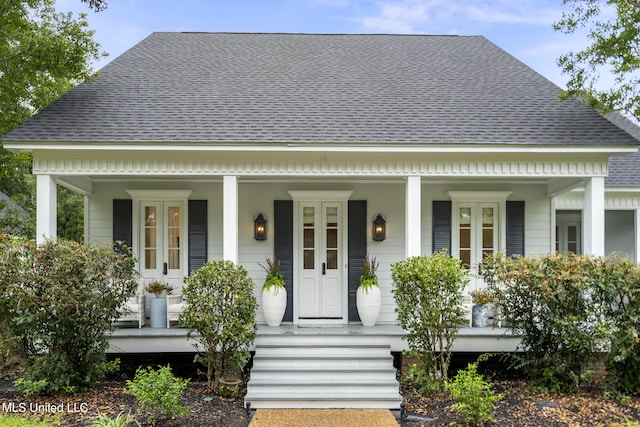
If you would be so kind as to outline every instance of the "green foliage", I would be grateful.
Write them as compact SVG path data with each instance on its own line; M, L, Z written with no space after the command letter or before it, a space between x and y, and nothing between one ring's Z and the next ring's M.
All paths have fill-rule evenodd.
M637 265L626 259L614 257L596 258L571 254L563 255L559 254L525 258L521 257L507 257L499 254L485 259L479 267L479 274L487 281L497 297L501 314L516 334L522 335L521 354L513 354L517 364L525 368L541 387L548 390L575 391L589 377L592 367L604 356L615 387L625 393L636 394L640 392L640 379L637 375L640 364L640 342L637 337L640 321L640 272Z
M14 386L23 394L28 397L36 396L42 394L48 387L48 383L47 379L34 380L22 378L19 378L14 381Z
M0 26L3 30L0 37L0 137L43 108L78 83L93 78L93 73L89 64L92 59L100 59L104 54L100 52L98 44L92 39L93 31L88 29L87 17L82 14L76 17L69 13L59 13L54 9L55 0L32 0L28 1L6 0L0 7Z
M280 265L280 261L274 256L273 260L266 258L266 266L259 264L267 273L262 289L263 290L271 291L273 288L276 292L275 293L276 295L278 290L284 288L285 284L284 274L282 273Z
M186 279L183 291L183 298L187 305L180 317L180 321L188 330L188 336L197 339L206 352L201 360L207 367L208 386L211 390L217 386L218 379L234 368L243 367L250 357L249 350L255 339L257 303L254 293L254 284L244 267L235 265L232 261L208 261L204 266L194 272Z
M32 0L26 1L6 0L0 3L0 103L0 138L52 102L81 81L91 80L94 76L89 63L106 55L93 40L93 31L89 30L86 16L82 14L76 17L69 13L56 13L54 0ZM35 186L31 171L32 155L28 153L14 154L0 146L0 190L29 213L29 221L18 230L19 235L33 238L35 234ZM59 215L58 236L78 241L82 241L83 205L81 196L61 189L58 202ZM96 11L106 8L105 0L82 0Z
M6 340L21 353L25 367L22 385L24 391L35 393L44 385L43 393L70 392L88 387L118 367L118 361L107 362L105 352L109 343L108 332L112 330L112 319L118 316L118 309L138 289L133 259L126 253L116 253L111 245L83 245L70 241L48 242L37 246L34 241L4 237L0 243L0 320L8 334Z
M111 418L109 415L102 413L93 418L90 427L124 427L132 423L136 420L129 414L125 414L124 412L120 412L115 418Z
M154 425L158 418L164 416L171 419L188 414L188 409L181 404L179 400L182 393L189 383L189 379L182 379L174 376L169 365L165 366L160 366L156 371L151 367L141 367L137 369L136 374L133 381L128 380L125 392L134 395L140 404L140 410L149 413L148 422Z
M359 280L359 286L362 287L366 294L373 286L378 287L378 281L376 273L377 269L379 265L375 257L371 258L367 255L364 259L363 263L362 270Z
M640 68L640 9L636 0L611 0L604 2L597 0L563 0L563 4L571 6L571 10L563 13L561 20L554 24L554 30L567 34L572 34L580 28L588 28L590 45L577 52L570 52L558 58L558 64L569 78L567 88L562 97L567 98L574 95L584 100L589 105L601 111L623 110L640 119L640 79L638 75ZM610 75L615 78L610 88L598 87L600 79ZM615 13L609 13L614 8Z
M394 285L393 293L396 303L396 310L400 324L406 332L405 338L413 355L417 357L432 381L442 384L447 381L447 372L451 357L452 346L460 324L464 324L464 312L461 304L462 292L468 282L468 272L458 261L444 251L430 256L413 257L401 262L392 264L391 268Z
M4 427L49 427L52 425L46 422L30 419L24 417L9 415L4 415L0 414L0 424Z
M173 286L167 283L157 280L152 280L145 286L145 290L150 293L156 294L156 297L160 297L164 293L170 294L173 290Z
M58 238L75 241L81 244L84 240L84 196L59 185L57 187L57 234Z
M423 366L415 363L410 363L408 366L408 370L404 379L410 382L418 392L424 395L433 395L441 389L441 382L433 379L428 375ZM408 353L407 357L413 357L413 353Z
M494 299L493 292L489 289L478 289L471 292L471 296L474 304L477 305L485 305L493 302L493 297Z
M462 415L466 425L476 426L480 426L483 422L492 420L496 402L501 399L501 395L495 395L491 388L491 384L485 380L483 376L477 372L477 363L469 363L466 369L459 371L453 380L447 382L446 386L456 401L452 408L456 412Z

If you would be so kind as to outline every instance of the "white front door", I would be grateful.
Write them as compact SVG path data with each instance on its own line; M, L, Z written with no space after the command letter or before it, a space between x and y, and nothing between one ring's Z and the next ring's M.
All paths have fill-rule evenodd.
M141 201L139 209L140 224L139 251L139 262L141 276L148 282L155 279L169 283L177 290L173 293L179 293L185 269L184 262L185 254L184 205L183 201Z
M298 286L296 292L299 319L344 319L343 299L344 295L343 270L343 247L342 202L317 202L305 201L300 203L298 211L298 253L296 257L298 268Z

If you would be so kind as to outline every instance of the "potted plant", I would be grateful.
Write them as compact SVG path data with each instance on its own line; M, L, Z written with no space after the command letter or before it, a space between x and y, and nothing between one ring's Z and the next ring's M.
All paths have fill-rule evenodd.
M150 293L154 294L156 298L165 298L167 294L171 294L173 287L167 283L156 280L152 280L146 285L145 290Z
M166 327L167 323L166 319L167 317L167 304L166 295L170 293L173 289L172 286L164 282L156 280L151 280L145 287L146 291L155 295L155 298L150 298L150 327L157 328Z
M472 316L472 327L488 327L488 306L493 300L493 293L488 289L478 289L470 293L473 301Z
M380 311L381 301L381 296L376 271L379 265L375 257L371 258L367 255L364 259L358 287L356 295L356 303L359 315L362 322L363 326L374 326Z
M287 293L285 287L285 283L284 276L280 267L280 262L275 256L272 260L266 257L266 265L259 264L267 273L261 292L262 300L262 308L267 324L275 327L279 326L283 318L287 302Z

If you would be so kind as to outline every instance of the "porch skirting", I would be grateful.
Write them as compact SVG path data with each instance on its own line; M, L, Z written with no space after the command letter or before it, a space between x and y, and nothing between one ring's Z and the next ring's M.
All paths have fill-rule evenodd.
M372 327L364 327L359 323L348 324L340 327L333 326L327 327L300 327L284 323L277 327L270 327L265 324L260 324L257 332L258 336L263 335L280 336L281 341L286 342L287 337L295 335L301 337L311 345L328 341L349 343L356 335L362 343L377 344L389 345L392 352L400 352L408 349L406 341L402 340L403 330L396 324L383 324ZM183 353L196 352L197 341L193 339L187 339L187 330L179 327L165 328L144 328L122 328L115 330L110 339L110 345L107 352L112 354L123 353ZM454 344L453 352L508 352L515 351L520 341L520 337L512 335L509 329L501 328L471 328L465 327L460 329Z

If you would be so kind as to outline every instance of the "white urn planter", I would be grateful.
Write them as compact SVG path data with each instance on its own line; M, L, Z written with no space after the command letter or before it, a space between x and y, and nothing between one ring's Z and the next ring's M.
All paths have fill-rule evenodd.
M278 327L282 321L285 312L287 301L287 293L284 287L271 286L273 287L263 289L261 293L262 297L262 308L264 316L268 326Z
M357 289L356 298L356 303L359 315L363 326L374 326L377 320L380 311L381 303L381 294L379 286L371 286L366 289L362 286Z

